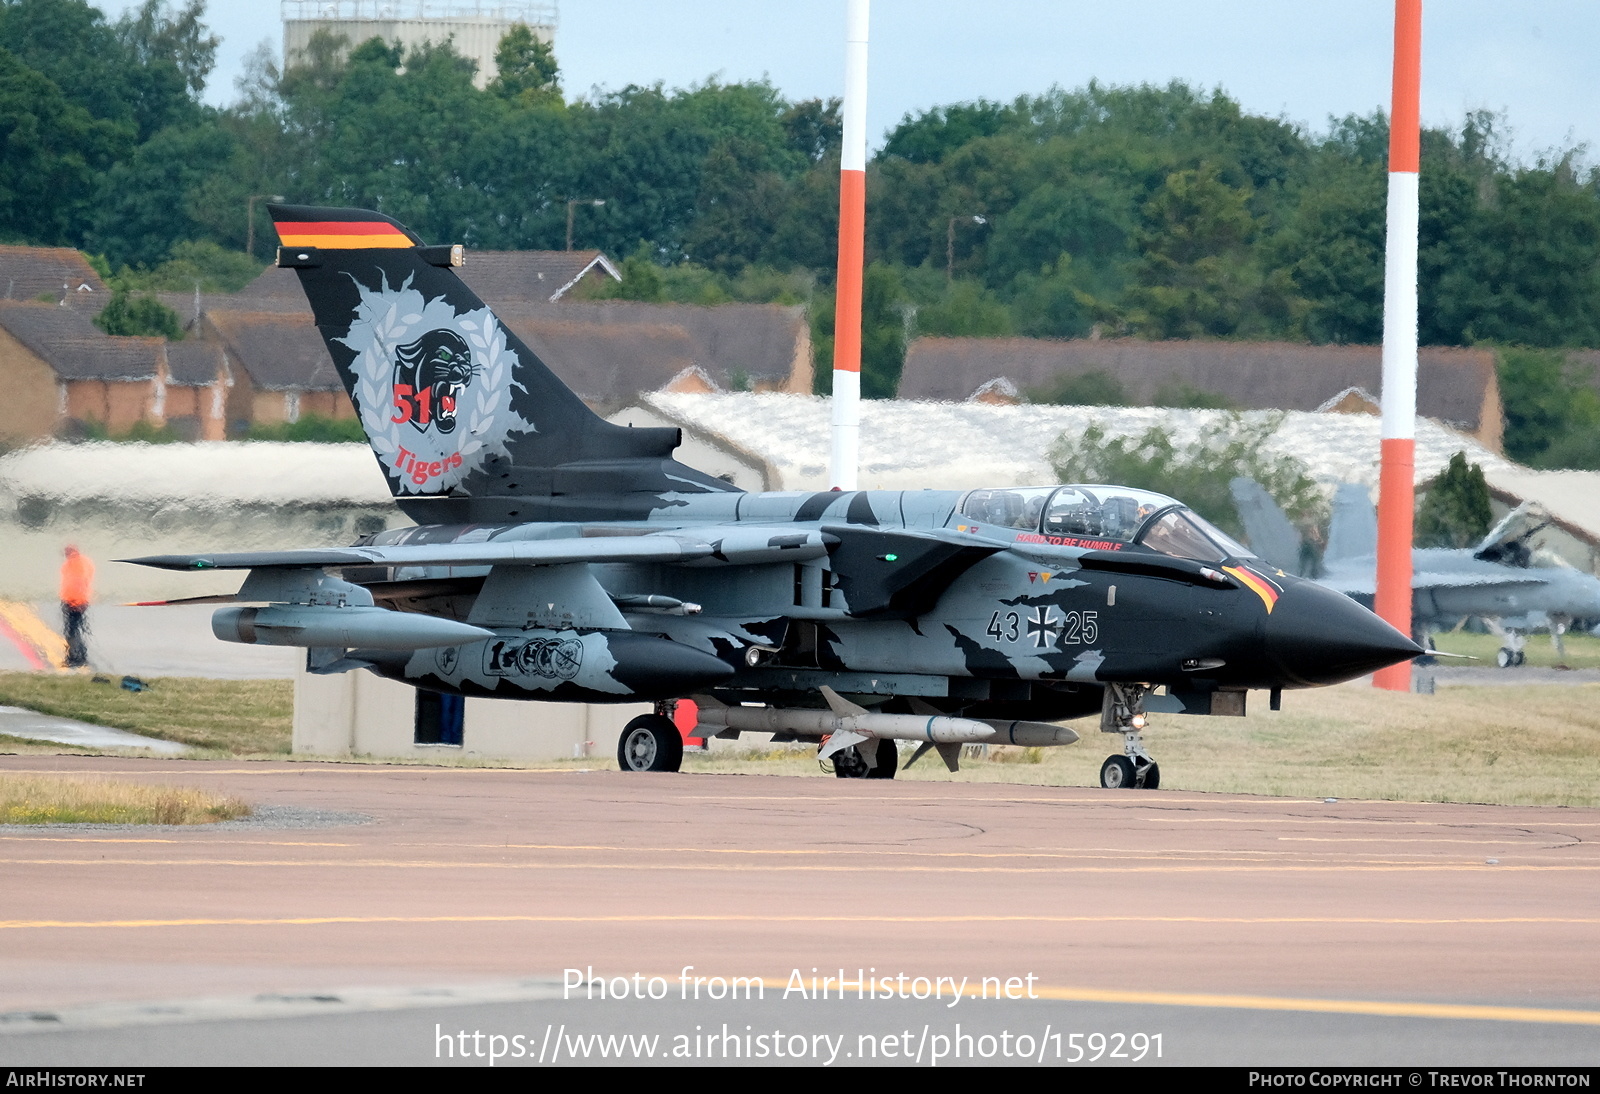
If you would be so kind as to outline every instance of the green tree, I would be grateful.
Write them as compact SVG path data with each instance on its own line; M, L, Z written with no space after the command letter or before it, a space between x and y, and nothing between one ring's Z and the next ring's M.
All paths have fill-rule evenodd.
M1287 268L1296 292L1306 300L1305 334L1314 342L1373 344L1381 341L1385 231L1385 176L1383 163L1349 162L1343 155L1328 153L1319 156L1317 172L1302 188L1284 229L1266 245L1272 261Z
M993 293L974 280L962 278L948 282L938 296L928 302L917 306L915 318L915 333L919 335L954 337L1001 337L1013 334L1009 309Z
M1243 531L1229 485L1234 477L1252 477L1270 493L1291 519L1304 528L1314 527L1324 512L1325 502L1302 462L1293 457L1274 453L1267 447L1283 421L1281 415L1263 415L1253 420L1235 413L1202 430L1195 440L1181 447L1161 428L1151 428L1139 437L1110 437L1099 423L1092 423L1078 436L1063 434L1052 447L1048 456L1059 482L1108 482L1160 492L1178 499L1230 534L1241 535Z
M153 267L164 260L175 245L206 234L194 215L195 199L207 181L228 164L236 148L232 136L212 119L197 125L164 129L101 177L101 191L92 225L85 234L89 248L104 253L116 263ZM243 220L242 202L237 214Z
M1136 284L1128 293L1135 329L1160 339L1241 334L1249 324L1247 312L1250 273L1246 251L1257 227L1249 209L1249 193L1223 183L1217 171L1210 166L1170 174L1161 189L1142 209L1146 224L1139 237L1144 254Z
M178 315L151 295L134 296L126 288L114 290L112 297L92 322L110 335L163 337L170 341L182 340L184 333Z
M114 123L93 118L85 108L68 100L49 78L25 65L9 51L0 47L0 178L0 236L44 244L76 244L91 212L98 179L126 144L126 133Z
M561 98L558 66L552 45L536 36L528 26L519 23L501 39L495 57L497 76L490 83L489 90L502 98L527 106L559 102Z
M208 240L179 242L171 248L167 260L148 271L123 268L115 277L116 286L132 290L189 291L197 287L204 292L238 292L260 275L263 264L242 252L228 250Z
M1480 465L1467 463L1464 453L1459 452L1452 456L1446 468L1427 485L1425 495L1416 517L1414 541L1417 547L1466 548L1478 543L1488 532L1492 519L1489 490Z
M1537 467L1583 467L1600 469L1600 394L1568 362L1562 351L1507 347L1497 352L1497 372L1506 420L1504 443L1506 454L1513 459Z
M662 270L651 260L651 250L647 244L641 243L638 248L621 262L622 281L606 284L598 295L602 298L611 298L650 302L662 302L665 298Z

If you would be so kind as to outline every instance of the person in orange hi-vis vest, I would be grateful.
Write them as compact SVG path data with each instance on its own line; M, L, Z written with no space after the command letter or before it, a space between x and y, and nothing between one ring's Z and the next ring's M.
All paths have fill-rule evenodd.
M94 569L92 563L71 544L64 549L65 560L61 569L60 595L64 634L67 644L66 666L70 668L82 667L89 663L84 639L88 629L87 616Z

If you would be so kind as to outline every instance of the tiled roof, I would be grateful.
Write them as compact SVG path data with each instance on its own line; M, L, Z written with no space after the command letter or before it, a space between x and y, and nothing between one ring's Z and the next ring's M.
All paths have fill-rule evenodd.
M1220 395L1242 408L1313 410L1352 386L1375 394L1380 391L1381 347L1214 341L1148 341L1124 339L1054 341L1038 339L920 338L913 341L907 354L899 392L901 398L964 401L989 381L1005 376L1025 393L1059 376L1101 371L1118 379L1133 402L1149 402L1161 387L1175 384ZM1487 395L1498 395L1494 354L1489 350L1425 347L1419 351L1418 413L1471 430L1479 430Z
M535 318L501 315L502 321L532 349L568 387L589 403L605 407L619 405L641 391L657 390L694 362L694 344L680 327L636 324L611 326L540 316Z
M678 304L656 304L627 301L564 301L550 306L498 301L493 306L502 319L512 324L557 322L581 324L598 328L677 328L689 339L692 359L722 388L729 391L740 386L778 387L788 380L802 341L810 336L804 309L797 306L731 303L708 307ZM641 377L624 395L655 389Z
M103 302L106 296L105 286L80 252L67 248L0 245L0 292L6 300L31 301L43 294L50 294L54 300L59 300L65 285L69 295L76 295L86 286L89 291L81 292L83 296Z
M169 382L182 386L206 386L216 380L222 363L222 347L214 343L205 342L192 337L182 342L168 343L166 349Z
M1058 439L1079 437L1094 423L1112 437L1135 439L1158 427L1182 448L1208 429L1227 425L1227 411L1142 407L1069 406L866 400L861 403L860 480L863 489L962 489L995 485L1048 484L1057 480L1048 456ZM651 393L639 401L688 430L704 432L769 462L781 480L770 489L828 489L830 399L777 393L699 394ZM1377 486L1381 420L1374 416L1302 412L1243 411L1245 422L1279 424L1266 447L1271 455L1292 455L1303 462L1312 478L1330 491L1340 481ZM1424 418L1417 423L1414 477L1419 485L1438 474L1457 451L1481 466L1490 479L1515 465L1458 431Z
M469 251L458 275L483 300L493 303L503 300L532 300L549 301L558 299L592 269L598 268L604 275L620 281L620 273L601 251Z
M219 337L233 362L245 370L256 387L268 390L301 390L326 391L343 389L321 335L316 329L309 311L293 312L219 309L206 312L204 337Z
M158 374L163 342L158 338L112 337L94 327L88 314L78 309L43 303L0 303L0 325L66 380L148 380Z
M771 305L728 304L710 308L623 302L539 304L496 303L497 316L538 354L557 376L585 400L602 408L620 405L640 392L658 389L687 367L698 365L717 386L729 390L741 386L775 387L785 383L808 330L802 308ZM226 301L236 306L207 309L204 338L218 337L256 385L265 389L336 390L342 388L321 338L303 301L297 310L257 307L263 298L243 300L241 294Z

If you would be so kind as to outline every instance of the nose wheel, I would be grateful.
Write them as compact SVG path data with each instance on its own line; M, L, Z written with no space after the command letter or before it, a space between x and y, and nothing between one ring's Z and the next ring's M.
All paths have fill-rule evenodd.
M1124 740L1124 754L1109 756L1102 766L1100 774L1101 786L1108 789L1158 789L1160 782L1160 768L1143 746L1142 733L1149 723L1144 710L1144 699L1149 690L1144 684L1106 684L1101 721L1102 732L1122 733Z

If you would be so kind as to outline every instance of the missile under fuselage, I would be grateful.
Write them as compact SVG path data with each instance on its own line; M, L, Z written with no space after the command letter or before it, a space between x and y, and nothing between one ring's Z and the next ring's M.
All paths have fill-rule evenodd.
M982 742L995 736L996 728L975 720L958 717L868 713L842 716L828 710L790 709L770 707L703 707L699 710L699 723L713 735L723 729L792 734L817 738L847 732L887 739L949 743Z
M353 647L403 651L457 645L493 637L492 631L452 620L414 613L403 613L375 607L341 607L294 605L271 605L264 607L231 607L218 610L212 617L212 631L219 640L239 643L307 647Z

